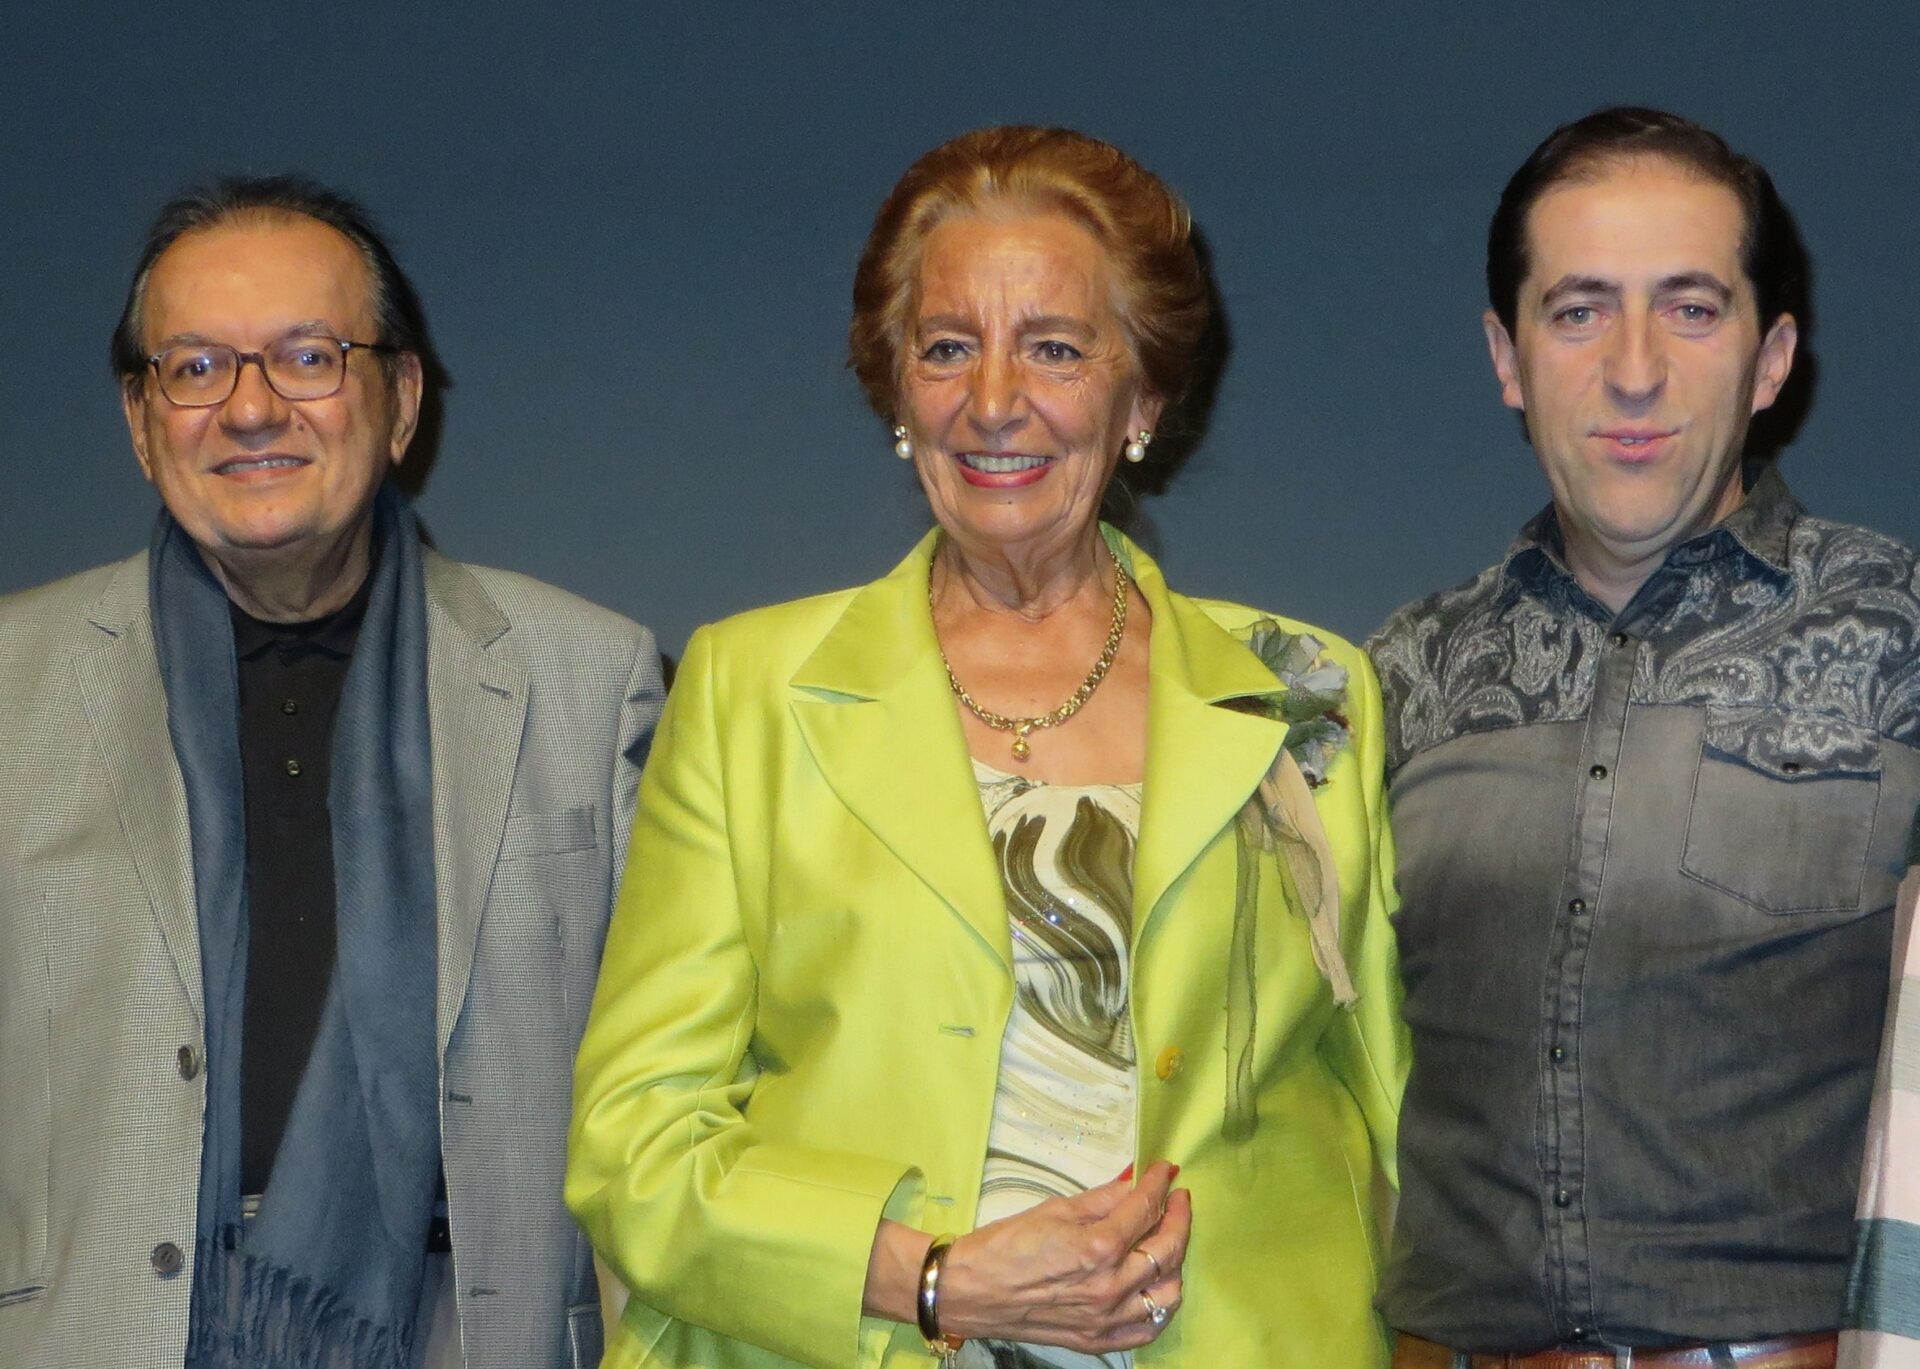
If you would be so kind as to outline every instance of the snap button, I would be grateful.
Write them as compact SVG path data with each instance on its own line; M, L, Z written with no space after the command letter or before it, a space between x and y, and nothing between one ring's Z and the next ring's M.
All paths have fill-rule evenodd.
M1573 1201L1571 1192L1565 1188L1560 1188L1553 1193L1553 1201L1555 1206L1563 1209L1569 1207Z
M1609 773L1607 767L1602 764L1595 764L1590 769L1590 774L1592 778L1598 780L1605 779Z
M1553 1062L1558 1063L1564 1060L1566 1053L1565 1048L1557 1045L1551 1048L1549 1054L1550 1058Z
M184 1266L184 1255L179 1246L171 1242L162 1242L154 1247L150 1255L151 1266L160 1277L167 1278L177 1275Z
M196 1077L200 1071L200 1055L191 1045L181 1045L178 1050L176 1056L178 1072L182 1079L190 1081Z
M1797 762L1790 761L1783 763L1782 768L1784 773L1790 775L1796 775L1800 773L1802 766Z
M284 763L284 769L286 774L291 777L298 777L302 772L301 764L297 758L288 758Z
M1162 1081L1170 1080L1182 1067L1184 1058L1182 1050L1176 1046L1167 1046L1160 1051L1156 1059L1155 1070L1156 1076Z
M1569 901L1568 910L1571 914L1578 916L1585 913L1587 908L1586 900L1577 897Z

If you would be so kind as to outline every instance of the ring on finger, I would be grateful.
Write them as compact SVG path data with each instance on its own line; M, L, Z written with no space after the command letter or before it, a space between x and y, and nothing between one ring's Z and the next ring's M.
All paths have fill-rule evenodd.
M1159 1281L1164 1277L1161 1264L1153 1253L1143 1246L1134 1246L1132 1250L1148 1259L1153 1269L1154 1281Z
M1170 1315L1169 1309L1158 1304L1145 1289L1139 1290L1139 1296L1146 1310L1148 1319L1155 1327L1164 1326Z

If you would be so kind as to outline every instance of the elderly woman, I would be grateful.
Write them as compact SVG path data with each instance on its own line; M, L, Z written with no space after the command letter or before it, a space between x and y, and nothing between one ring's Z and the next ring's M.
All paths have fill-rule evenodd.
M1248 609L1175 594L1156 563L1096 516L1119 464L1140 461L1186 391L1209 305L1186 210L1164 185L1113 147L1061 129L993 128L954 139L915 163L880 209L855 280L852 365L924 490L937 526L888 577L864 587L748 613L694 635L644 777L630 863L578 1067L568 1202L632 1294L607 1365L902 1367L940 1356L963 1366L1368 1366L1386 1361L1371 1303L1376 1256L1371 1177L1390 1162L1404 1058L1392 947L1378 696L1365 660L1348 645Z

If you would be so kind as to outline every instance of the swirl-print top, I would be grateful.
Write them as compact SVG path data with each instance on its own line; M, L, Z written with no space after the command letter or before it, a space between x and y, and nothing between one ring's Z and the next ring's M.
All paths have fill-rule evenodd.
M1006 893L1017 992L1003 1041L978 1217L981 1225L1112 1180L1135 1159L1135 1050L1129 1004L1133 860L1140 813L1140 785L1071 786L1039 784L975 763L975 771ZM1057 1348L993 1341L969 1341L956 1361L964 1369L1025 1369L1029 1366L1126 1369L1133 1357L1124 1351L1096 1357Z

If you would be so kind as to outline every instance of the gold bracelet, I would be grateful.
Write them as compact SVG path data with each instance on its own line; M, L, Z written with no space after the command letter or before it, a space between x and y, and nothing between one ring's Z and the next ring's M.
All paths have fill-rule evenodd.
M928 1352L945 1363L958 1353L965 1339L942 1334L938 1313L939 1282L944 1261L956 1237L951 1232L934 1237L922 1261L916 1301L917 1324Z

